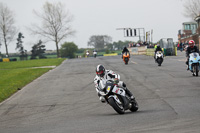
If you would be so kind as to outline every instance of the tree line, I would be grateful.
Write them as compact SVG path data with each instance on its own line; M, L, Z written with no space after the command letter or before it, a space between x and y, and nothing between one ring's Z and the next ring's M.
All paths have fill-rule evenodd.
M107 35L94 35L90 37L88 42L88 46L91 46L98 50L105 49L112 50L110 51L115 50L122 50L125 46L127 47L129 43L134 43L131 41L123 41L119 40L118 42L112 42L112 37L111 37Z

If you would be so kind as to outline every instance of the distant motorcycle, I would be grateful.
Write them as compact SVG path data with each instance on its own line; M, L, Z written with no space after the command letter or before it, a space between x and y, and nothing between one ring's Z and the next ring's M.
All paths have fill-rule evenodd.
M89 57L89 52L86 52L86 57Z
M198 76L199 68L200 70L200 64L199 66L200 62L200 57L198 53L194 52L195 53L191 53L189 56L189 70L192 72L193 76Z
M94 59L95 57L96 59L97 53L95 50L93 53Z
M161 65L163 61L164 60L162 51L157 51L155 56L155 60L158 64L158 66L162 66Z
M100 81L100 83L102 87L100 88L102 91L101 95L104 96L105 99L108 104L113 107L113 108L116 112L120 114L124 114L126 109L127 111L128 109L133 112L136 112L138 109L138 104L136 100L131 100L129 96L126 93L124 89L119 87L114 81L110 80L107 81L105 81L107 83L102 83L103 81Z
M127 65L129 60L130 56L128 52L125 52L123 55L123 60L126 65Z

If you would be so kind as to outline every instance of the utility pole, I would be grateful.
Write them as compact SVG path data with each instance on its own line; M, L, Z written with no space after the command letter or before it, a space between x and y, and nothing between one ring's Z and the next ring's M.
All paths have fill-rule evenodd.
M151 41L153 44L153 28L151 31Z
M150 45L151 39L150 37L151 33L150 31L149 31L147 32L146 33L146 43L147 41Z
M140 29L139 32L139 41L141 41L140 33Z

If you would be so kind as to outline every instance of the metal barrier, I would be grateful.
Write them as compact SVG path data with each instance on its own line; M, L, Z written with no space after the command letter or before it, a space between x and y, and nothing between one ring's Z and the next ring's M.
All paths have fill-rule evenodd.
M138 48L140 47L132 47L134 48L130 48L129 50L132 56L133 55L143 55L154 56L155 50L154 48L147 48L146 50L142 49L139 50ZM162 48L164 55L165 56L176 56L177 54L177 48L176 47L173 49L166 49Z
M149 49L146 50L146 55L150 56L154 56L154 52L155 53L153 48Z
M128 48L128 49L130 53L130 54L135 55L146 55L147 46L142 46L140 47L134 47Z
M119 55L117 53L114 53L110 54L103 54L103 56L114 56Z

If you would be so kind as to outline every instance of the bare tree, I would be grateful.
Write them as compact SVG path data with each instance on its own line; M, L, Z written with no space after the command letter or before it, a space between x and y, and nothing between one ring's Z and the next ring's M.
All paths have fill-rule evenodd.
M189 17L193 19L194 21L194 18L200 15L200 0L187 0L184 4L185 11L184 14L186 17Z
M73 30L72 29L70 23L71 23L73 19L72 15L70 15L68 11L65 11L65 9L64 5L59 2L57 3L52 3L46 2L43 7L43 9L42 13L37 13L39 12L34 11L34 14L41 20L42 24L41 26L35 24L31 25L34 27L30 29L33 35L39 35L45 38L46 40L44 41L51 41L55 42L56 47L57 51L57 57L60 57L59 47L58 45L60 41L66 38L71 35L74 35L75 31Z
M16 27L14 25L15 21L14 20L14 14L5 4L1 3L0 4L0 36L1 40L4 44L6 49L6 54L9 58L8 49L8 44L12 41L13 41L15 34L16 36L17 31Z

